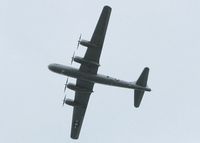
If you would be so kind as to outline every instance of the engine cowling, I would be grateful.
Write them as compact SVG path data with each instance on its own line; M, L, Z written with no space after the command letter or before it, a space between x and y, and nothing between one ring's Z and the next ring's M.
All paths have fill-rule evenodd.
M63 102L66 104L74 107L79 106L81 106L79 104L70 99L67 99Z
M80 87L79 87L72 83L68 83L70 84L67 84L67 87L72 90L85 93L92 93L93 91Z
M74 56L74 61L81 64L85 64L89 65L100 66L99 63L91 61L86 60L83 58L76 56L75 58Z
M95 48L99 47L97 45L93 44L89 41L85 40L81 40L80 43L83 47L84 46L91 48L93 47Z

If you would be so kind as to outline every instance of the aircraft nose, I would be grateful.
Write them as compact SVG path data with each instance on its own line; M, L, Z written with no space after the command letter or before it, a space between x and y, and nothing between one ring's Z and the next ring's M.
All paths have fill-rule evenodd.
M54 71L55 69L55 64L49 64L48 67L49 70Z

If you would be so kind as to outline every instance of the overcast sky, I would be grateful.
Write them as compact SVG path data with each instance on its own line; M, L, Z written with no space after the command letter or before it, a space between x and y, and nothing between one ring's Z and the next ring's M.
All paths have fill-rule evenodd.
M200 0L144 0L140 1L126 0L122 1L92 0L19 0L0 1L0 63L1 67L0 74L0 142L5 143L64 143L68 142L81 143L175 143L199 143L200 139L200 96L199 92L200 70L199 64L200 58L200 21L199 17L200 11ZM72 115L72 107L68 106L62 107L62 100L64 96L63 90L66 77L50 72L47 67L49 63L57 63L70 65L71 56L76 47L78 38L81 32L84 39L89 40L93 32L100 14L104 5L111 5L112 11L101 58L100 63L99 73L105 74L125 80L130 81L136 81L145 66L149 66L150 70L148 85L152 88L152 92L145 93L143 100L139 109L134 108L133 103L133 99L134 91L121 88L112 87L96 84L87 109L79 140L75 141L70 138L71 123ZM80 46L75 55L83 56L86 48ZM74 93L68 90L66 93L69 97L73 97ZM73 67L80 66L74 62ZM75 83L75 80L71 79L69 81Z

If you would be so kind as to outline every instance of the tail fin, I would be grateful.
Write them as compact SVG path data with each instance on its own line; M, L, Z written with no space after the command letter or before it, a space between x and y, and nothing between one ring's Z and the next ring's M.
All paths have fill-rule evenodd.
M149 68L148 67L144 68L144 69L140 76L136 82L136 85L143 86L141 87L146 87L147 85L148 76L149 72ZM134 94L134 105L136 108L139 107L143 97L145 91L141 90L139 90L135 89Z

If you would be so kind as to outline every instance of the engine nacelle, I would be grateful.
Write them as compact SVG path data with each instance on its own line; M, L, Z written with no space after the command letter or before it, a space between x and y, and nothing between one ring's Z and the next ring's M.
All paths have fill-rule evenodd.
M92 93L93 91L83 88L77 86L74 84L71 83L67 84L67 87L72 90L85 93Z
M67 99L63 102L66 104L74 107L79 106L81 106L79 104L70 99Z
M81 40L80 43L83 47L84 46L91 48L93 47L95 48L99 47L97 45L93 44L89 41L85 40Z
M91 61L86 60L83 58L76 56L74 57L74 61L81 64L92 65L96 66L100 66L99 63Z

